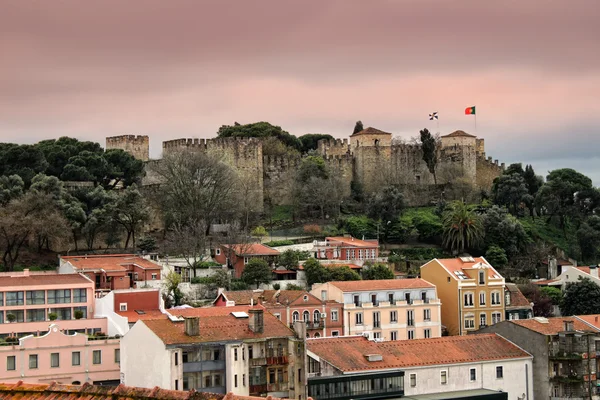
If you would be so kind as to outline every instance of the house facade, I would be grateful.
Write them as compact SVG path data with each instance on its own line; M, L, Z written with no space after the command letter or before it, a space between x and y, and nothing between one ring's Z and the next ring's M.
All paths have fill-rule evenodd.
M351 237L326 237L325 241L316 243L314 247L315 258L325 260L357 261L374 260L379 257L379 244L377 240L362 240Z
M260 304L270 313L287 325L292 327L294 322L299 321L305 322L306 328L306 337L314 337L337 336L343 335L344 321L343 304L333 301L322 300L307 291L295 290L248 290L244 291L224 292L219 293L213 304L217 306L251 305Z
M533 308L532 303L528 301L518 288L516 284L510 283L505 283L505 320L529 319L533 317Z
M37 335L48 331L48 327L53 320L60 321L61 328L70 332L94 333L99 331L106 332L108 321L104 318L94 318L94 282L81 274L58 274L54 272L31 272L27 269L21 272L0 273L0 338L11 336L20 337L31 334Z
M343 335L364 335L376 340L397 340L440 337L441 333L440 311L441 305L434 285L422 279L392 279L390 280L375 280L336 282L331 282L314 285L310 293L324 301L335 301L342 304L344 316L343 321Z
M533 355L533 371L534 399L551 399L556 400L573 398L586 399L599 399L597 386L600 382L597 377L598 365L596 342L600 342L600 331L576 317L562 317L550 318L536 317L531 319L506 321L485 328L480 332L487 333L496 333L518 345Z
M424 398L431 399L497 399L531 399L533 394L532 375L532 356L521 348L498 335L488 334L377 343L361 336L312 339L307 340L308 395L316 400L331 399L345 400L354 399Z
M561 273L553 279L543 280L533 282L539 286L547 286L556 287L564 291L569 283L576 283L580 279L586 278L598 285L600 285L600 279L598 275L598 266L583 266L563 265L561 268Z
M280 255L279 251L268 246L254 243L255 244L247 244L221 245L214 249L213 257L215 261L233 270L233 274L235 278L240 278L244 269L246 264L253 258L257 258L265 260L270 265L274 265Z
M232 392L237 395L252 395L286 397L300 400L305 399L304 338L299 338L291 329L261 307L212 307L208 308L177 310L170 319L152 320L139 320L122 339L122 371L125 384L151 388L157 386L167 389L178 390L194 389L205 392L218 393ZM153 365L152 369L140 368L140 365Z
M120 380L120 352L119 339L113 338L102 338L97 340L85 334L79 333L66 334L58 324L50 324L49 328L45 334L38 336L30 335L20 338L17 342L0 346L0 359L4 364L2 382L11 382L26 381L30 383L41 383L56 382L64 384L77 384L118 385Z
M482 257L461 257L449 259L434 259L420 267L421 277L435 285L442 304L442 322L450 335L463 335L496 323L505 319L505 279Z

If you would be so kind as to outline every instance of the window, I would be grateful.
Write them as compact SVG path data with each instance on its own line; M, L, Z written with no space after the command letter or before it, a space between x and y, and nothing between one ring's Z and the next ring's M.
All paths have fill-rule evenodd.
M475 368L471 368L470 371L470 381L476 381L476 370Z
M221 386L221 375L217 374L215 375L214 376L214 386Z
M303 320L306 324L307 323L310 321L310 313L308 311L304 311L303 314Z
M16 370L16 356L7 356L7 371L11 371Z
M407 310L407 326L413 326L415 325L414 316L414 310Z
M373 338L376 339L381 339L381 332L373 332Z
M236 348L234 348L234 361L238 361L238 349Z
M498 379L502 379L503 377L503 367L501 366L497 366L496 369L496 378Z
M353 295L353 302L356 307L360 307L360 299L359 295Z
M397 311L390 311L390 322L395 323L397 323Z
M79 351L75 351L77 352L72 352L72 366L79 366L81 362L81 356Z
M470 293L464 293L464 306L467 307L471 307L474 305L473 302L473 293L468 292Z
M479 293L479 302L480 306L485 306L486 302L486 293L482 291L482 292Z
M427 300L427 294L424 290L422 293L421 291L421 300L425 303L429 302Z
M45 294L43 290L37 290L35 291L27 291L26 294L26 304L29 305L36 305L45 304Z
M0 292L0 306L4 306L4 293L2 292Z
M152 273L151 275L151 279L153 280L157 280L157 273Z
M73 303L83 303L87 302L87 289L73 289Z
M464 328L467 329L473 329L475 326L474 320L475 318L473 314L466 314L464 318Z
M38 367L38 355L36 354L31 354L33 355L29 355L29 369L37 369Z
M486 315L485 313L481 313L480 316L480 327L483 327L487 326Z
M318 324L320 320L320 312L318 310L314 310L313 315L313 323Z
M423 312L423 317L424 321L430 321L431 319L431 310L429 309L424 309Z
M176 379L175 382L175 390L179 390L179 380Z
M355 315L356 321L356 325L362 325L363 323L363 314L361 313L356 313Z
M294 311L292 315L292 321L294 322L299 320L299 313L298 311Z
M331 320L334 321L338 321L339 317L338 310L336 309L331 311Z
M101 350L94 350L93 353L93 364L97 365L102 363L102 354Z
M60 320L70 320L71 318L71 308L55 308L50 310L50 312L57 314L57 319Z
M326 299L327 301L327 291L325 290L321 290L321 300L325 301Z
M396 331L391 331L390 334L390 340L394 341L397 340L398 340L398 332Z
M491 304L494 305L500 305L501 303L500 292L496 291L495 291L491 293Z
M375 328L379 328L381 327L381 323L380 312L373 312L373 327Z
M375 294L371 294L371 302L373 305L374 306L378 306L378 304L377 295Z
M60 366L60 362L59 353L51 353L50 362L50 366L53 368L57 368Z
M73 309L74 311L74 315L77 311L81 311L82 315L82 318L85 319L87 318L87 306L82 306L78 307L74 307Z
M16 292L6 292L6 306L11 306L24 305L24 292L22 291L18 291Z
M505 305L508 306L510 305L510 293L508 290L505 294Z
M114 352L114 362L117 364L121 363L120 362L120 349L115 349Z
M238 376L236 373L234 376L234 385L237 389L238 385Z
M279 313L274 313L273 315L279 320L281 320L281 314Z
M485 284L485 272L484 270L480 270L479 273L479 284L481 285Z
M408 330L407 335L409 340L415 339L415 331L413 330Z
M339 336L339 331L332 331L332 336L335 337Z
M249 359L253 359L253 346L251 345L249 345L248 348Z
M13 315L15 316L15 322L24 322L24 310L11 310L6 312L7 319L8 321L8 316L12 314Z
M501 321L501 313L499 312L495 312L493 313L492 314L492 324L495 324Z
M61 289L59 290L50 290L46 293L48 293L48 304L60 304L71 303L71 290L69 289Z
M410 386L412 387L416 387L416 374L410 374Z
M428 327L428 329L424 329L424 338L431 338L431 331Z
M412 304L411 297L410 293L405 293L405 300L407 303L408 304Z
M219 248L217 248L215 252L216 254L217 255L221 255L221 249Z
M248 264L249 260L249 258L248 257L244 257L244 265Z
M447 383L447 376L448 372L445 370L444 370L440 372L440 381L442 385L448 384Z
M308 301L308 296L306 295L304 296L303 297L303 301L306 302Z
M246 384L246 376L244 373L242 376L242 386L244 386L245 388Z
M120 311L127 311L127 303L120 303Z
M451 277L447 277L447 283L450 283L451 281Z
M27 315L26 313L27 321L28 322L34 322L45 321L46 319L45 309L35 309L31 310L27 310Z

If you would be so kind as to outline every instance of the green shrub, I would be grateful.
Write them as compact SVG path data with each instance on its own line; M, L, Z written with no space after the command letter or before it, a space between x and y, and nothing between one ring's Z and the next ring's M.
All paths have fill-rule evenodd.
M275 290L279 290L281 289L281 285L278 283L274 283L273 285L273 289Z
M294 243L294 241L290 240L274 240L276 241L265 242L264 245L271 247L276 247L280 246L293 245Z
M249 287L247 283L239 279L232 279L231 284L231 289L232 291L247 290L249 289Z
M52 321L56 320L58 317L59 316L55 313L52 313L52 312L48 314L48 319Z
M419 239L424 242L434 243L439 241L442 233L442 222L439 216L428 210L418 210L412 217L413 224L418 233Z
M293 284L289 283L291 284L287 284L286 289L287 290L305 290L305 288L299 285Z

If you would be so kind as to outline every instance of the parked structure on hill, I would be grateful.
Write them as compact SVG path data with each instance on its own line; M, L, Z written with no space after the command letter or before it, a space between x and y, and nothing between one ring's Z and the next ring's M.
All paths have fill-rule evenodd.
M233 276L236 278L240 278L247 263L253 258L257 258L265 260L269 265L273 265L279 257L280 253L279 251L263 244L255 243L249 243L247 244L230 244L221 245L214 250L214 259L219 263L233 270Z
M529 302L521 292L515 283L505 283L505 320L529 319L533 317L533 303Z
M379 257L379 245L378 240L363 240L342 236L340 237L326 237L324 242L316 242L314 248L315 258L319 259L332 260L355 261L374 260Z

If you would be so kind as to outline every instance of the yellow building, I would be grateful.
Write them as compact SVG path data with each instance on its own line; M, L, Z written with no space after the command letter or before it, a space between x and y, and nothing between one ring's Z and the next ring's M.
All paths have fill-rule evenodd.
M480 328L494 324L503 320L505 313L504 295L505 279L482 257L461 257L449 259L433 259L421 267L421 278L434 284L437 289L438 296L442 303L442 324L447 328L449 335L463 335Z

